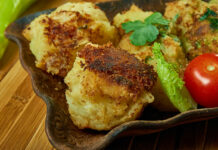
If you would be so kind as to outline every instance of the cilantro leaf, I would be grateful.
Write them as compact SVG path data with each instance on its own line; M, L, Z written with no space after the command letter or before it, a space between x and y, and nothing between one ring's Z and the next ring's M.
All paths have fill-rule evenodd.
M218 29L218 18L211 18L209 19L210 23L210 27L214 29Z
M150 56L147 56L145 59L145 63L147 63L152 60L154 59Z
M141 46L146 44L146 42L153 42L157 37L159 33L158 29L155 26L151 25L147 25L134 31L130 37L131 42L132 44L137 46Z
M200 17L200 21L202 21L206 19L211 16L216 17L217 16L216 12L215 12L212 10L208 8L207 9L206 13L202 16Z
M179 18L179 14L177 14L173 17L172 22L174 25L176 23L178 18Z
M212 10L208 8L207 9L207 10L203 16L201 16L199 20L201 21L206 20L208 20L210 23L210 27L213 29L218 29L218 18L217 17L218 15L216 14L217 13Z
M122 24L122 29L126 30L125 31L125 33L133 32L130 37L130 40L133 45L140 46L144 45L148 42L152 42L156 40L159 34L159 32L158 28L160 28L161 27L157 25L164 25L166 28L169 23L169 21L163 18L162 14L158 12L157 12L155 13L154 13L144 20L144 22L138 20L134 21L130 21ZM157 27L155 26L156 24L157 26Z
M184 84L183 80L179 77L178 73L177 73L174 65L169 63L165 61L163 54L161 52L161 45L158 43L154 43L153 50L152 50L154 57L154 59L157 63L157 73L164 91L169 98L173 105L181 112L183 112L191 109L195 109L197 108L197 104L194 101L184 85Z
M130 21L122 24L122 29L124 29L126 34L127 33L128 33L132 31L137 30L137 29L145 26L146 25L142 22L138 20L136 21Z
M163 18L162 14L158 12L156 12L154 13L145 19L144 22L147 24L153 24L168 25L169 23L169 21Z

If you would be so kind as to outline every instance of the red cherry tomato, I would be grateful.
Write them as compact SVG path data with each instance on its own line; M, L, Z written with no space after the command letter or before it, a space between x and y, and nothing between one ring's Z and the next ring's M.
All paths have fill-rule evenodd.
M185 84L190 93L195 101L199 104L205 107L218 107L218 54L207 53L197 57L191 61L186 69L184 74L184 78Z

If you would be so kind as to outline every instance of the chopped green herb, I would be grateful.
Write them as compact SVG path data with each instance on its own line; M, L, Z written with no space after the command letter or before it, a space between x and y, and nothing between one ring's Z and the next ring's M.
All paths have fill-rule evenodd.
M87 27L89 26L86 25L78 27L78 29L87 29Z
M206 20L208 20L210 23L210 27L213 29L218 29L218 18L216 18L218 15L216 14L217 13L212 10L208 8L207 9L207 10L203 16L201 16L199 20L201 21Z
M167 36L167 32L165 31L159 31L159 33L163 38Z
M172 22L174 25L179 17L179 14L177 14L173 17Z
M166 27L169 23L169 21L163 18L163 17L160 12L155 12L157 13L154 13L150 16L145 19L144 22L138 20L136 21L130 21L122 24L122 27L125 31L125 33L133 32L130 37L130 40L133 45L140 46L144 45L148 42L152 42L156 40L158 35L159 35L159 31L158 29L159 25L164 26Z
M147 56L145 59L145 63L147 63L152 60L154 59L150 56Z
M171 34L169 36L176 42L180 43L181 45L181 43L180 39L175 35Z
M211 18L209 19L210 23L210 27L214 29L218 29L218 18Z
M200 17L200 21L202 21L208 18L208 17L212 16L216 17L217 16L216 12L215 12L212 10L208 8L207 9L206 13L202 16Z
M209 40L205 38L203 41L204 45L209 45L210 44Z
M196 41L195 44L197 48L201 48L201 44L200 41Z

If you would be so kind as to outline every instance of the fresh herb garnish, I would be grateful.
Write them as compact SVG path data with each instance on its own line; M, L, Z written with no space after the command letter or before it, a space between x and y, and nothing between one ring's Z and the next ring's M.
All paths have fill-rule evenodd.
M148 42L152 42L156 40L159 33L158 27L163 26L167 26L169 23L169 21L163 18L162 14L158 12L154 13L145 19L144 22L138 20L136 21L130 21L122 24L122 29L126 30L125 31L125 33L133 32L131 36L130 35L130 40L133 45L140 46L144 45Z
M210 27L214 29L218 29L218 18L216 18L218 15L216 14L217 13L212 10L208 8L207 9L207 10L203 16L201 16L199 20L201 21L206 20L208 20L210 23Z
M154 59L150 56L147 56L145 59L145 63L147 63L152 60Z
M175 35L171 34L169 36L176 42L180 43L181 45L181 43L180 39Z
M78 29L87 29L88 27L89 26L86 25L78 27Z
M146 18L144 22L147 24L155 24L164 25L168 25L169 23L169 21L163 18L162 14L158 12L156 12L154 13L148 17Z
M212 10L208 8L207 9L207 10L204 15L200 17L200 21L202 21L206 19L211 16L217 17L215 16L217 16L216 12L215 12Z
M218 29L218 18L211 18L209 19L210 23L210 27L214 29Z
M201 42L200 41L196 41L195 44L197 48L201 48Z
M177 14L173 17L172 22L174 25L179 17L179 14Z

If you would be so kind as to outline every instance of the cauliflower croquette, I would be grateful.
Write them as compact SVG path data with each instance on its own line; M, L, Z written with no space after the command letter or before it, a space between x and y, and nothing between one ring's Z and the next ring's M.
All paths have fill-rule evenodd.
M165 35L164 37L160 37L160 38L156 40L159 41L163 47L162 51L165 58L167 62L175 64L180 67L178 71L181 77L183 77L183 73L187 63L187 60L184 53L180 42L173 39L177 36L170 37L172 36ZM130 38L131 33L125 34L122 31L123 35L118 45L118 47L125 50L131 54L134 54L137 58L143 62L146 62L151 65L154 66L154 70L156 70L156 62L152 59L153 55L152 50L152 43L147 43L143 46L136 46L132 44L131 43L129 38ZM130 9L122 14L117 14L114 18L114 25L118 27L122 30L121 28L121 24L128 21L132 21L139 20L143 21L153 13L151 12L145 12L138 8L137 6L133 5ZM164 111L177 111L176 109L170 101L168 97L165 93L158 78L157 82L152 90L152 94L154 95L155 101L151 105L159 110ZM148 59L146 58L151 58L150 60L146 61ZM138 15L138 11L139 13L141 15ZM126 19L121 19L121 18L125 18Z
M111 44L100 46L91 44L87 44L82 50L78 51L77 56L72 69L67 75L64 82L68 85L68 89L66 92L66 97L72 121L81 129L88 128L99 130L108 130L122 123L136 119L140 115L143 110L144 106L153 101L153 97L150 91L156 81L157 75L153 70L152 66L142 63L137 58L123 50L114 48Z
M186 64L186 59L181 46L180 42L179 42L175 40L171 37L167 35L158 39L157 40L164 46L163 53L166 60L171 63L174 63L180 66L185 66ZM139 59L143 61L148 57L150 57L153 55L152 52L152 43L147 43L143 46L136 46L132 44L131 43L129 38L131 34L132 33L127 33L129 34L123 34L120 41L118 45L118 47L127 51L131 54L133 54ZM121 28L121 24L126 22L129 21L134 21L139 20L143 21L153 13L154 12L145 12L133 4L130 9L122 14L117 14L114 18L114 25Z
M183 78L184 71L188 62L186 58L182 48L180 44L180 42L175 41L172 37L168 36L166 36L159 39L162 46L163 50L162 48L163 55L166 61L170 63L174 64L178 66L178 72L181 78ZM136 57L143 62L146 62L151 65L154 66L154 70L156 70L156 62L152 59L153 55L152 50L152 45L139 46L135 46L131 44L129 38L129 34L125 34L122 38L118 46L123 49L124 49L130 53L135 55L135 57ZM162 88L161 84L158 79L157 81L159 82L156 82L154 87L152 90L152 95L153 93L155 100L153 104L152 102L152 106L162 111L177 111L177 110L172 104ZM147 58L151 58L150 60L146 61Z
M68 3L63 5L59 7L49 15L42 15L38 17L27 26L23 33L23 34L30 42L30 48L36 59L36 66L54 75L58 75L64 77L72 67L75 59L76 51L77 51L84 47L85 44L90 42L98 44L103 44L108 42L112 42L116 45L118 38L118 34L116 28L111 25L106 16L105 13L92 3L84 2L78 3Z
M117 27L119 29L121 36L122 34L121 39L118 45L118 47L127 51L130 53L135 55L138 59L142 60L146 58L147 56L151 56L152 54L152 49L150 45L149 47L147 43L145 46L136 46L132 44L131 43L129 39L131 33L127 34L125 34L121 26L123 22L124 23L130 21L134 21L138 20L143 21L153 13L149 11L145 12L139 8L135 5L132 5L129 10L121 13L119 13L114 17L113 21L113 25Z
M182 40L188 59L191 60L196 57L204 53L209 53L211 52L218 53L218 48L217 50L218 44L218 32L216 29L212 29L210 26L210 22L207 20L201 21L199 18L205 14L208 8L212 10L217 13L218 13L218 4L216 3L210 3L212 4L199 0L179 0L181 1L176 1L168 3L167 4L166 10L164 16L168 19L172 20L175 16L179 16L175 23L171 32L177 34Z

